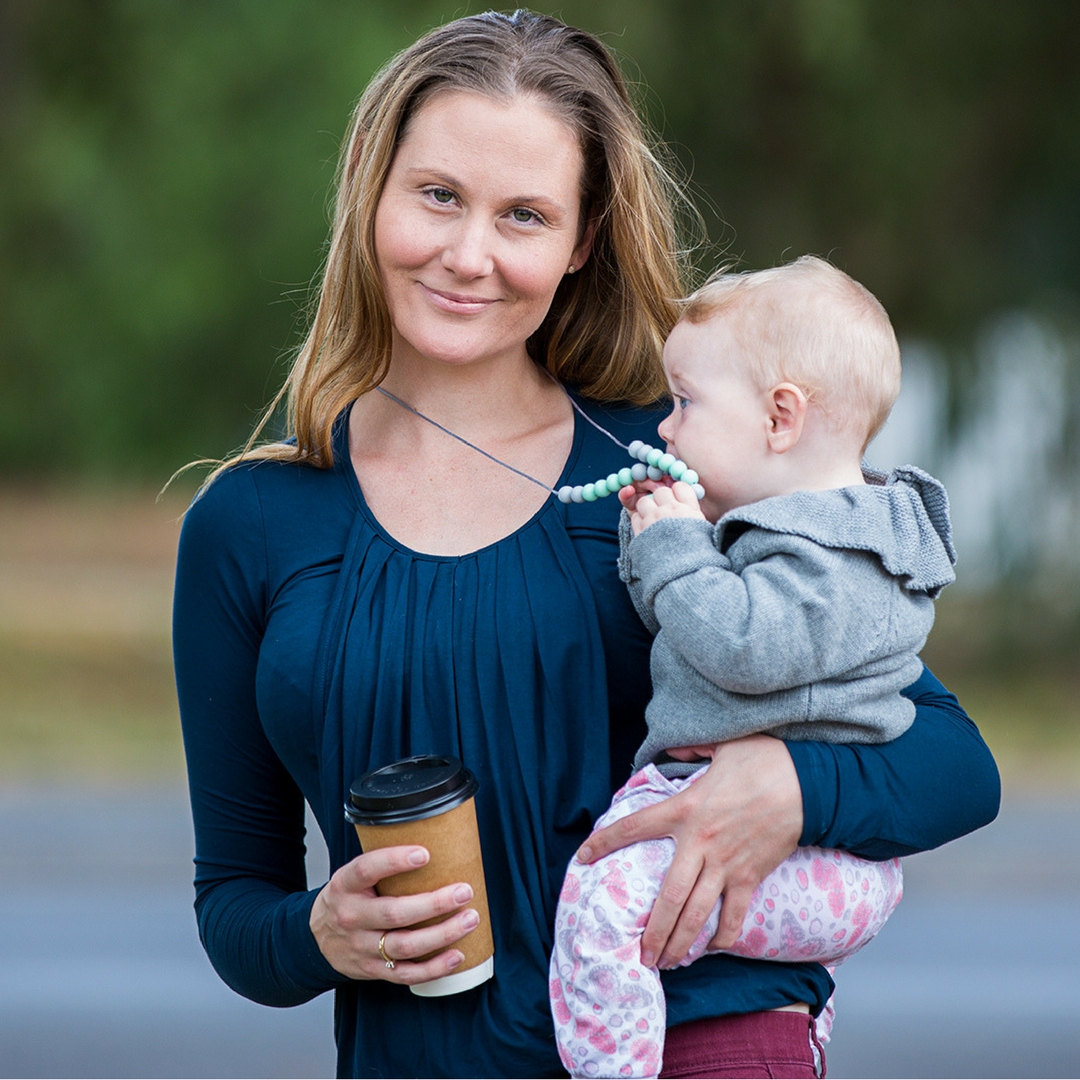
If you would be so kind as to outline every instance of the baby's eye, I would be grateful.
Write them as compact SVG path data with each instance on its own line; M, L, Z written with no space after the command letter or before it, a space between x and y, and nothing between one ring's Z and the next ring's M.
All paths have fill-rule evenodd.
M689 400L679 395L674 395L674 398L677 408L681 410L685 409L689 405Z

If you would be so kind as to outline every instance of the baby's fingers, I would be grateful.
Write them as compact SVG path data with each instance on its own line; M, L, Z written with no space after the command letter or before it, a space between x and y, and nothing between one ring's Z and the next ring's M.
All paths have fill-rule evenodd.
M687 506L695 509L699 509L699 499L693 487L682 481L677 481L672 485L671 490L676 501Z
M632 512L636 509L638 500L652 493L660 486L658 482L646 479L642 481L638 481L620 488L618 495L621 503L627 510Z

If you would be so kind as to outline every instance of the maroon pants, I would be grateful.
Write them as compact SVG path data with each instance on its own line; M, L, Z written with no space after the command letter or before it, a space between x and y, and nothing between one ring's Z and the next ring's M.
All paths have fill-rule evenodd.
M669 1028L666 1035L661 1078L813 1078L817 1076L811 1040L817 1045L811 1017L806 1012L769 1011L695 1021ZM820 1053L824 1076L824 1052Z

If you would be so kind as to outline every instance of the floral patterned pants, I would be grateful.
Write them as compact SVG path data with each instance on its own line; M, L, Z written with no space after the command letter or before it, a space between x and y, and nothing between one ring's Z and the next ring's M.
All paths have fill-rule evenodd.
M556 917L549 987L558 1046L563 1065L575 1077L656 1077L661 1067L667 1014L658 969L640 964L640 939L676 848L671 839L642 841L589 865L572 860L565 878ZM726 953L785 962L818 961L831 969L875 937L903 895L900 861L872 862L838 851L802 847L766 877L755 891L739 939ZM596 822L599 828L673 795L704 774L702 770L685 779L667 779L651 765L634 775L614 796L610 809ZM719 922L719 901L681 964L689 964L704 954ZM817 1037L827 1042L833 1014L831 1001L817 1021Z

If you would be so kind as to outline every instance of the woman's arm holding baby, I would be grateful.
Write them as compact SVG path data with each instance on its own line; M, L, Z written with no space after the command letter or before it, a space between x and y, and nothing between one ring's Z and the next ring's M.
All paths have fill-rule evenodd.
M579 856L591 862L640 839L673 836L678 849L642 941L642 949L667 967L682 959L719 895L725 898L713 948L728 948L738 937L751 895L760 881L798 846L840 847L867 858L882 859L933 848L989 823L997 814L1001 787L995 763L980 735L954 697L926 670L905 693L916 704L916 721L901 737L884 744L785 743L761 734L719 745L705 775L687 789L656 806L623 819L589 837Z
M642 958L647 967L654 959L662 967L672 966L684 956L721 894L725 899L713 948L727 948L737 939L752 893L763 878L797 848L803 829L803 813L799 779L784 743L767 735L754 735L718 745L707 773L687 789L657 805L631 815L592 835L577 853L587 863L637 841L667 836L676 841L676 852L642 940Z
M925 667L918 680L902 692L916 705L916 722L892 742L876 745L811 742L787 744L803 791L804 822L800 845L840 848L869 859L884 859L929 850L982 827L997 817L1001 792L998 768L980 733L953 695Z

